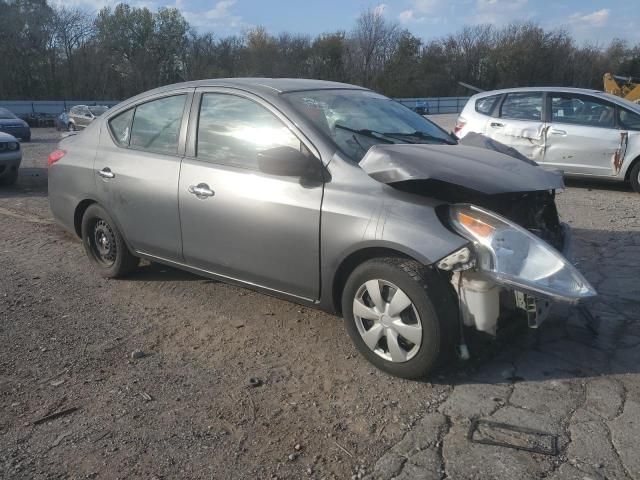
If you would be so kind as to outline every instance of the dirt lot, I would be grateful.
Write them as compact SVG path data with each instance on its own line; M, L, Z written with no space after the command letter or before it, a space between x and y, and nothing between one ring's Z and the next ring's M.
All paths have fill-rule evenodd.
M573 182L559 197L560 215L574 227L576 262L602 295L590 309L598 319L589 327L575 312L561 307L539 331L514 336L500 352L483 351L484 360L448 370L426 382L403 381L380 373L357 354L338 318L246 290L155 265L145 265L127 280L107 281L92 273L78 240L63 232L52 222L47 201L46 158L60 135L52 129L33 130L33 142L23 146L25 156L17 186L0 188L0 476L4 478L194 478L226 479L237 478L456 478L640 478L637 440L640 435L640 286L640 197L624 186ZM560 455L549 456L467 442L466 433L470 418L484 417L541 429L559 436ZM77 411L37 424L37 419L72 407ZM143 358L131 358L134 350L145 352Z

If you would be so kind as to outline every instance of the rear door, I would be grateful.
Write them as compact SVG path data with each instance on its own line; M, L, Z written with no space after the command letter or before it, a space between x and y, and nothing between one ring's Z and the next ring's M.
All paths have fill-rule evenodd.
M257 153L268 148L287 146L309 152L314 149L285 117L261 99L246 93L205 89L195 99L190 122L196 128L190 129L188 155L183 161L180 177L179 196L184 258L188 265L234 279L309 299L317 299L319 295L319 252L320 212L323 190L322 182L308 182L301 178L270 175L258 170Z
M485 129L485 134L490 138L514 148L527 157L535 161L542 161L545 145L544 98L544 92L538 91L531 92L517 92L507 93L502 99L500 104L494 114L493 118L488 119Z
M615 117L616 106L605 100L588 95L562 92L549 93L548 104L550 115L550 127L547 133L547 146L544 159L544 164L564 171L569 174L604 176L615 176L620 168L615 166L616 158L623 159L626 146L626 132L617 128Z
M96 193L98 200L115 219L128 241L135 250L151 255L175 261L182 261L182 256L178 201L178 184L181 160L184 150L187 123L186 114L192 98L193 89L185 89L154 97L110 118L101 132L100 147L94 165L96 180Z

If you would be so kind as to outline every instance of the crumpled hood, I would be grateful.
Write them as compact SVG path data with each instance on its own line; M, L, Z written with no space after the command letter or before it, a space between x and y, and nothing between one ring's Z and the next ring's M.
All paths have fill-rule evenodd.
M519 159L497 152L480 148L460 145L396 144L392 145L374 145L360 161L360 167L375 180L388 184L412 180L437 180L453 184L487 194L492 194L547 190L565 188L561 172L547 171L527 160Z

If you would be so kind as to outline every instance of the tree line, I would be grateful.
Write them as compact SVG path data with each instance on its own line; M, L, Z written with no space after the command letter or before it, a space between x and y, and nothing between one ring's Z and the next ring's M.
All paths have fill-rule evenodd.
M640 77L640 44L630 45L623 40L613 39L606 47L580 44L564 29L546 30L534 23L516 23L500 28L490 25L469 26L447 36L425 41L373 10L363 11L350 30L330 32L315 36L292 33L272 34L262 27L253 28L241 34L219 37L212 33L198 33L176 8L162 8L155 12L121 3L113 8L105 7L95 15L79 9L52 6L45 0L0 0L0 62L0 99L123 99L157 86L194 79L249 76L318 78L362 85L394 97L452 96L471 94L456 82L461 81L486 89L520 86L557 85L602 89L602 75L607 72Z

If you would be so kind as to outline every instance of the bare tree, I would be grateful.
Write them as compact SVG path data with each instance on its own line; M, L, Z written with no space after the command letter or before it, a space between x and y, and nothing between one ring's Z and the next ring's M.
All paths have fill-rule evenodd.
M377 76L382 73L388 61L392 58L398 47L402 32L398 24L387 21L379 9L370 9L363 12L357 19L355 27L348 37L346 54L352 78L358 83L365 86L375 86Z

